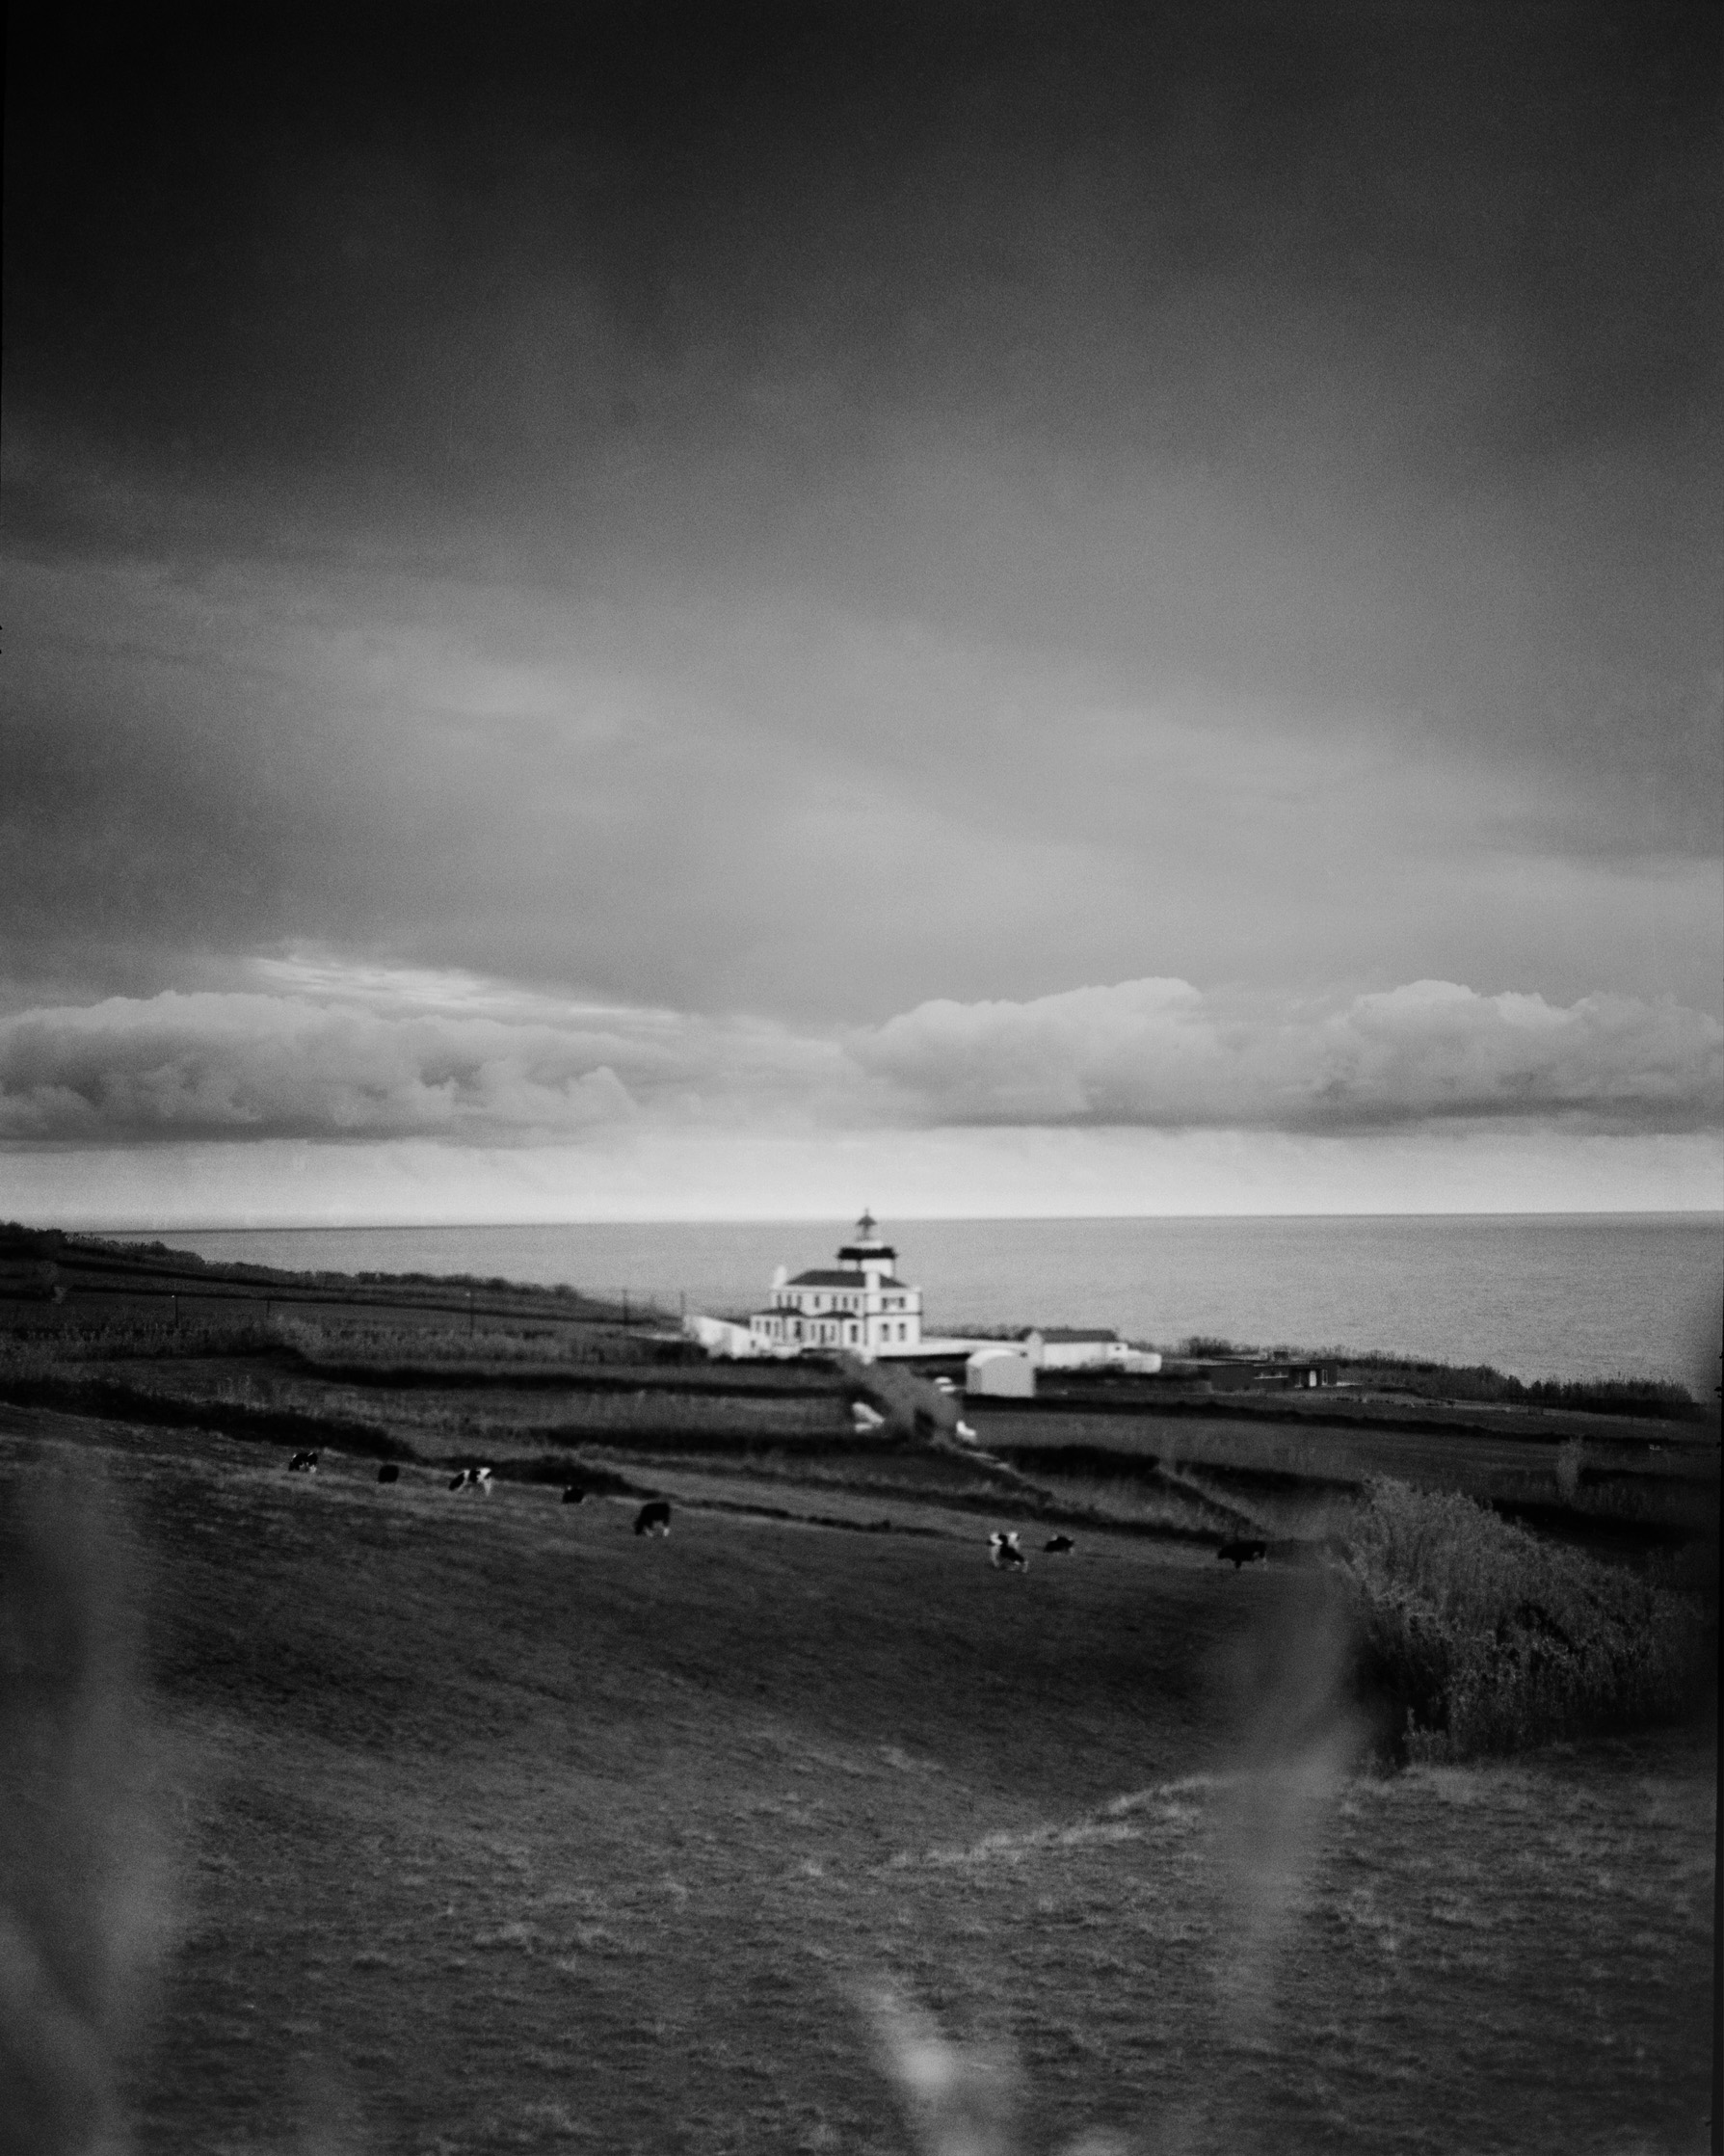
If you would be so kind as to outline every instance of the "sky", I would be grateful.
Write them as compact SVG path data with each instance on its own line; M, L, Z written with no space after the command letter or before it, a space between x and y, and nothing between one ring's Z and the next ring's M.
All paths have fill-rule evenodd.
M956 1214L1724 1208L1724 677L1716 7L851 4L318 7L10 10L7 75L0 795L0 1215L104 1225L290 1221Z

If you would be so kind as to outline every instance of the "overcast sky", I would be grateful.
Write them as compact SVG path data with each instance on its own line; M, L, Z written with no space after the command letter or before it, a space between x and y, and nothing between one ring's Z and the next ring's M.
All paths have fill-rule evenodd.
M72 1220L772 1213L1166 1211L1724 1204L1724 785L1716 7L801 5L12 10L8 51L0 1034L0 1210Z

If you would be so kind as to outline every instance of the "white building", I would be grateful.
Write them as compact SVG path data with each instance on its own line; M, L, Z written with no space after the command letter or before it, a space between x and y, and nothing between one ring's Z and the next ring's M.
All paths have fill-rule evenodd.
M922 1296L920 1289L899 1281L895 1272L895 1250L878 1237L876 1221L864 1211L850 1240L838 1249L836 1267L809 1270L790 1278L781 1266L772 1282L770 1307L751 1315L748 1327L765 1353L793 1353L804 1347L844 1348L863 1355L911 1353L922 1346Z
M1161 1358L1155 1351L1135 1349L1110 1330L1057 1327L1035 1328L1021 1336L1024 1349L1034 1366L1045 1369L1118 1369L1143 1374L1154 1373L1161 1369Z
M1017 1346L987 1345L969 1354L966 1363L965 1388L967 1395L976 1395L1014 1397L1033 1397L1035 1393L1035 1367L1026 1353Z
M682 1320L682 1330L685 1336L699 1344L713 1359L748 1359L763 1353L761 1345L747 1326L699 1314L689 1314Z

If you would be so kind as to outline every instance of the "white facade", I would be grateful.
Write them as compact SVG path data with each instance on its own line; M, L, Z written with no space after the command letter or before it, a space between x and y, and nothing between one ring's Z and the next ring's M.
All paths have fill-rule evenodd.
M967 1394L1014 1397L1032 1397L1035 1392L1035 1367L1027 1354L1016 1347L996 1345L980 1348L968 1356L966 1363L965 1389Z
M781 1266L772 1283L770 1306L750 1316L749 1328L763 1353L786 1354L809 1348L843 1349L866 1356L913 1352L922 1345L922 1291L896 1278L894 1250L877 1236L877 1224L865 1211L851 1239L838 1249L836 1267L809 1270L789 1278Z
M759 1355L763 1350L749 1328L733 1322L697 1314L689 1314L683 1320L683 1334L699 1344L710 1357L717 1359L749 1359Z
M1116 1369L1151 1375L1161 1369L1161 1355L1152 1350L1135 1349L1111 1331L1049 1327L1031 1331L1023 1336L1023 1349L1035 1366L1046 1369Z

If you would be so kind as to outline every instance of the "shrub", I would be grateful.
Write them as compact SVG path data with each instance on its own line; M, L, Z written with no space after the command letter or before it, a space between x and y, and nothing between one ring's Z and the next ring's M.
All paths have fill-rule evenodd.
M1569 1550L1553 1547L1459 1493L1425 1492L1385 1479L1374 1483L1350 1533L1345 1571L1358 1619L1363 1686L1394 1713L1392 1747L1399 1757L1463 1758L1600 1730L1678 1718L1696 1697L1708 1664L1708 1626L1699 1602Z
M1573 1504L1578 1494L1584 1463L1584 1446L1578 1439L1567 1440L1559 1449L1554 1473L1558 1491L1564 1502Z

